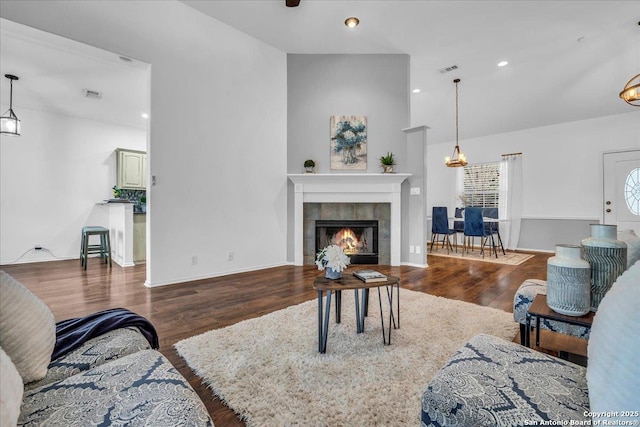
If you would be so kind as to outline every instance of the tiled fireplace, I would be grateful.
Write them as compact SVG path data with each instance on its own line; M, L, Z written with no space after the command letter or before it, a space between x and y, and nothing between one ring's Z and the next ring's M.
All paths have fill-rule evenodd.
M312 264L315 256L315 220L378 220L378 241L379 263L399 266L401 261L401 184L410 174L368 174L288 174L289 179L294 183L294 265Z
M350 257L353 264L390 264L390 203L304 203L304 265L314 264L316 252L330 244L339 244Z

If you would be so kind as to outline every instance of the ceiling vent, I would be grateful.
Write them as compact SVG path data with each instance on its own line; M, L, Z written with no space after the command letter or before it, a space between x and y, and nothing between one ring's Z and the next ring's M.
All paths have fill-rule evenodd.
M452 71L458 69L458 67L457 65L454 65L438 70L441 74L444 74Z
M97 91L87 89L83 89L82 92L85 97L93 99L99 99L102 97L102 93Z

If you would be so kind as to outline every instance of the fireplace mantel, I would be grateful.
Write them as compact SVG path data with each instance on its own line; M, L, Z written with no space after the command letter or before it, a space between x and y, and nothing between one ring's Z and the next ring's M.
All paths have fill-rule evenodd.
M391 216L390 257L392 266L399 266L401 261L401 183L412 175L408 173L378 174L291 174L287 175L294 185L294 265L303 265L303 213L304 203L391 203Z

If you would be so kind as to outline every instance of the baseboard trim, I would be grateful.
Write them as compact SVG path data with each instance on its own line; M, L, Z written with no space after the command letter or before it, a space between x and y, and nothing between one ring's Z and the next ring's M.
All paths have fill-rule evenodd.
M286 266L290 264L286 263L279 263L275 264L251 267L233 270L217 273L207 274L199 276L195 276L187 277L160 282L151 283L147 280L145 281L144 286L149 288L172 285L179 284L184 284L191 282L209 279L218 277L260 270L277 267Z
M400 264L403 266L406 266L418 268L428 268L428 263L422 264L404 262Z

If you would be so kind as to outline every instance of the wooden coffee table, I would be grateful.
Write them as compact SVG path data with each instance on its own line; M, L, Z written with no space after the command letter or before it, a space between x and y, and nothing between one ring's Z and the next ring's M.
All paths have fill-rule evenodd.
M354 290L356 319L356 333L364 332L365 319L368 309L369 289L378 288L379 303L382 327L383 343L387 345L391 344L391 328L400 328L399 282L399 278L387 275L387 280L383 282L366 283L353 276L351 272L345 271L344 276L340 279L333 280L325 278L324 274L317 277L314 281L313 287L318 291L318 352L326 353L328 331L331 306L331 296L335 291L336 297L336 323L340 323L341 301L341 291L346 290ZM382 307L382 299L381 287L386 287L389 312L388 332L385 336L385 325ZM396 307L397 321L393 311L394 286L397 294L396 301ZM326 291L326 305L323 318L323 295ZM361 297L359 295L362 289Z

